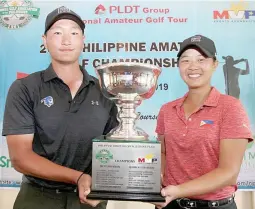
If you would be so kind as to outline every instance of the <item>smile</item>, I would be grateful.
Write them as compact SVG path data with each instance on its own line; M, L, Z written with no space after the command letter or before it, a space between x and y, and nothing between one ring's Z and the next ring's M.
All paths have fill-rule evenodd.
M197 78L201 76L201 74L189 74L188 77L191 78Z
M72 49L60 49L60 51L65 52L69 52L74 50Z

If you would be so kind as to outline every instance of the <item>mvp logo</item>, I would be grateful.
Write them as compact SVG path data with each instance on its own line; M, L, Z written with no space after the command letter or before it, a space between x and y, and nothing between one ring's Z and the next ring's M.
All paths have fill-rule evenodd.
M255 15L255 10L246 9L248 8L248 3L241 0L242 1L240 1L236 3L231 3L230 9L218 11L220 10L214 10L213 13L213 18L216 22L217 20L222 21L226 20L224 21L234 20L235 22L238 21L250 21L255 19L251 17L254 17Z
M150 159L142 158L138 158L138 162L141 163L150 163L157 162L157 159L155 158Z
M219 11L213 11L213 18L216 19L232 19L237 20L246 19L250 19L251 16L255 16L255 11L249 10L244 11L240 11L234 12L236 11L229 11L225 10L221 12Z
M153 163L157 162L157 158L155 158L153 154L149 154L144 157L138 158L138 163Z

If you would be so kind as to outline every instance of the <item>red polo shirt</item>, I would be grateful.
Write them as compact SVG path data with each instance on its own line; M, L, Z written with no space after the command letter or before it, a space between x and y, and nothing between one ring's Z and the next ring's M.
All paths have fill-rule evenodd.
M246 113L240 101L232 96L221 94L213 87L209 95L209 96L202 107L198 111L194 113L187 119L185 119L185 113L182 105L187 95L181 98L163 105L160 110L158 117L156 132L161 135L165 135L166 157L166 164L163 184L166 186L169 185L178 185L201 176L217 168L219 162L220 140L225 139L231 139L246 138L252 141L252 135L250 129L249 121ZM208 194L193 197L198 199L213 200L225 198L231 196L235 191L236 186L232 185ZM208 182L209 185L214 182Z

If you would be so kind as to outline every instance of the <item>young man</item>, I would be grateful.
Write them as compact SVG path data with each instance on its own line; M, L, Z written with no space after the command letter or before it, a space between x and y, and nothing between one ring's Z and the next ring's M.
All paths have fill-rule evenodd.
M51 63L48 69L34 73L25 78L15 81L11 86L8 93L5 110L3 129L3 135L7 137L10 158L15 169L24 174L22 185L14 205L14 209L22 208L31 209L58 209L62 208L75 209L102 208L106 208L106 202L93 201L85 198L90 191L91 177L92 139L96 137L107 133L118 124L116 117L117 109L114 103L104 97L101 92L98 81L79 66L78 60L84 45L84 22L77 14L65 7L60 7L48 14L45 24L45 32L43 36L43 42L51 57Z

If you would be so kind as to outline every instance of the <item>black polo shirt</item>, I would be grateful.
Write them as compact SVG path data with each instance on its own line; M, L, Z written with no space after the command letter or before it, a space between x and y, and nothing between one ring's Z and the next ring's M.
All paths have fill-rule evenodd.
M57 164L91 174L92 143L92 139L99 136L107 133L118 124L116 117L117 109L113 102L104 97L101 92L98 80L88 74L85 70L81 70L83 74L83 82L76 95L73 100L69 88L56 74L51 65L46 70L34 73L25 78L14 81L9 90L6 102L3 125L3 136L9 135L30 134L34 134L33 145L33 151L39 155L48 159ZM64 183L54 182L37 178L30 176L25 176L29 181L39 185L51 188L65 188L71 186Z

